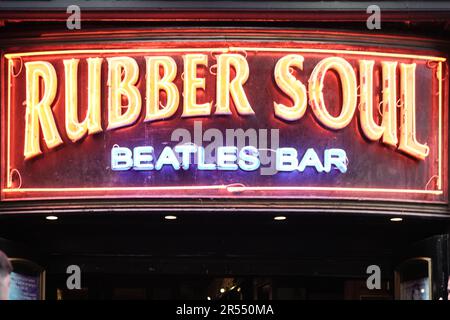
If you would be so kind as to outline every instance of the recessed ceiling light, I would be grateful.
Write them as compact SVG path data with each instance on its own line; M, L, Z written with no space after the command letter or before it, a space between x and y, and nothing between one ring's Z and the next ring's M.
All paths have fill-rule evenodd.
M58 220L58 217L57 216L49 215L51 216L46 216L46 219L52 221Z
M399 222L403 221L403 219L398 217L394 217L396 218L391 218L390 221L395 222Z
M282 221L287 219L287 217L285 216L275 216L274 219L276 221Z
M171 215L166 215L164 218L167 220L176 220L177 218L177 216Z

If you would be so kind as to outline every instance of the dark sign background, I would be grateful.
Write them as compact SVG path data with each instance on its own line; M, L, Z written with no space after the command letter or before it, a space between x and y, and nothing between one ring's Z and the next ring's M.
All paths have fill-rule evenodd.
M273 43L230 42L201 43L176 45L181 52L142 53L138 49L167 48L175 43L146 43L132 44L136 51L124 53L54 54L14 59L14 72L19 72L21 63L43 59L53 64L58 75L58 88L53 110L64 145L48 151L41 136L42 155L25 162L23 154L25 119L25 67L11 80L10 113L10 144L7 140L7 125L2 125L4 141L10 150L10 167L7 169L7 154L3 156L3 178L10 171L11 186L7 188L7 178L2 181L2 199L19 199L111 197L238 197L313 198L317 197L403 200L446 202L447 178L446 97L442 97L442 155L439 155L439 82L436 76L437 63L424 59L385 57L339 53L301 52L300 49L344 49L340 46L310 45L286 42ZM290 105L290 101L275 84L273 73L277 60L290 53L299 53L305 58L303 71L296 70L295 75L306 86L314 66L324 57L341 56L353 65L359 84L358 59L375 60L374 91L374 110L381 100L381 61L393 61L416 64L416 124L418 141L430 146L430 155L422 162L382 144L365 139L359 125L358 109L350 125L336 132L320 125L309 106L305 115L299 121L287 122L274 116L273 101ZM225 129L279 129L280 139L279 147L292 147L298 149L300 157L308 148L314 148L323 161L323 150L330 148L345 149L349 162L346 174L333 170L329 173L318 173L311 167L302 172L280 172L274 175L261 175L260 170L252 172L236 171L199 171L193 166L188 170L174 171L170 165L159 171L137 171L115 172L111 170L111 149L115 144L132 149L136 146L152 145L158 155L165 145L176 146L176 142L170 142L171 133L178 128L186 128L193 135L194 121L202 121L203 132L210 128L221 129L225 138ZM65 134L64 121L64 76L63 59L80 58L78 78L78 101L80 106L79 119L84 119L87 101L87 57L127 56L136 59L140 68L138 86L142 99L141 116L134 125L106 132L107 120L107 63L105 58L102 67L102 102L103 132L72 143ZM183 81L181 77L183 70L183 48L199 47L198 52L209 54L209 67L217 63L213 54L200 48L224 48L234 46L275 48L271 51L257 50L235 51L246 56L251 72L244 88L255 115L239 116L232 105L233 114L229 116L214 115L216 76L206 68L199 68L198 77L206 77L206 92L198 94L198 103L213 101L213 111L210 117L181 118ZM176 115L164 121L144 123L145 109L145 55L167 55L175 59L178 67L176 83L180 93L180 104ZM338 78L332 71L326 76L324 93L327 107L334 116L339 115L342 95ZM349 47L345 45L345 50L380 51L375 48ZM442 189L438 189L439 160L441 164ZM283 48L298 48L300 52L282 52ZM115 48L130 49L131 44L122 43ZM442 85L442 96L446 93L446 81ZM232 189L230 185L250 188ZM414 54L418 52L405 51L401 54ZM4 77L6 84L8 75L5 71ZM443 63L443 73L447 66ZM7 112L5 103L3 113Z

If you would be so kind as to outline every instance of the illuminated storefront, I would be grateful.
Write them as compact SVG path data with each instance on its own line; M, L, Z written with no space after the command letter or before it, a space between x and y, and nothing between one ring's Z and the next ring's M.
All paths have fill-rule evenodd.
M1 165L1 206L6 244L17 258L36 259L46 272L48 298L63 298L69 295L99 298L129 297L152 298L196 297L228 298L384 298L406 298L415 285L427 287L422 298L436 299L443 294L448 265L448 117L449 95L448 64L449 40L401 33L402 9L389 10L387 30L368 32L361 17L350 11L334 19L329 27L309 22L300 11L254 9L278 18L256 17L245 10L223 8L210 18L186 6L158 16L154 8L147 8L130 20L119 16L115 10L87 10L86 26L79 30L64 30L62 14L50 10L41 26L34 12L3 8L2 54ZM86 276L85 289L68 293L63 282L67 265L80 265ZM376 292L362 287L370 265L382 269L383 288ZM416 14L425 27L446 29L432 19ZM204 283L198 286L195 293L181 294L184 282ZM317 6L324 23L335 9ZM113 275L119 275L119 285L104 286ZM56 216L60 219L50 226L44 216ZM21 238L20 226L32 232ZM448 22L448 11L441 12L441 20ZM237 19L230 19L230 11L239 14ZM24 249L16 249L17 243L25 244ZM149 284L138 287L139 279ZM235 240L220 240L234 235ZM246 240L253 245L245 249ZM348 27L338 31L337 25Z

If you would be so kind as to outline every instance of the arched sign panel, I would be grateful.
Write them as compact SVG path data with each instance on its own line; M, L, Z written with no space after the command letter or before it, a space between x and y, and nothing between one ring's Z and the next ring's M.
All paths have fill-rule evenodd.
M100 44L7 52L4 57L2 124L2 200L73 198L144 197L153 198L188 197L212 197L378 199L443 203L447 201L447 116L448 100L447 59L443 54L411 50L383 50L371 47L267 41L229 41L143 42Z

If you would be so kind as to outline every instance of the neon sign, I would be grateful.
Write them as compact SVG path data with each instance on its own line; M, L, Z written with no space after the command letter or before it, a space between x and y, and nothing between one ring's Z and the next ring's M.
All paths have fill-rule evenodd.
M111 168L113 171L140 170L161 170L164 165L170 165L175 170L189 170L191 165L191 154L197 154L197 170L234 170L253 171L259 169L261 164L259 157L259 152L257 148L253 146L248 146L244 147L240 150L234 146L222 146L217 148L217 163L206 163L204 148L190 145L178 145L173 149L169 147L165 147L157 159L155 159L153 146L146 146L136 147L132 150L124 147L119 147L111 149ZM317 172L330 172L333 166L343 173L347 172L346 155L345 150L339 149L327 149L324 153L324 164L322 164L319 157L313 148L308 148L299 162L297 158L298 156L297 150L293 148L279 148L274 151L276 155L276 170L280 172L297 170L301 172L305 171L306 167L314 167ZM180 160L176 153L181 153Z
M446 107L447 103L444 74L447 70L446 58L439 55L426 55L415 53L382 52L357 48L343 50L294 45L290 47L267 43L256 48L241 43L218 46L205 42L199 47L164 48L164 42L156 48L64 50L5 53L5 102L2 111L5 121L3 142L6 151L2 158L2 200L80 197L185 197L296 197L373 198L446 202ZM195 121L200 121L207 131L224 132L229 128L242 131L278 129L277 146L221 144L211 154L203 141L184 144L171 140L174 130L181 129L191 132ZM265 165L261 153L269 153L275 174L262 176L258 170Z
M382 79L385 96L381 126L373 120L373 60L359 60L360 83L356 79L355 70L344 58L328 57L320 61L314 68L308 82L308 89L290 73L290 68L297 67L302 71L304 56L291 54L283 57L277 62L274 73L278 87L295 102L293 106L288 106L274 102L274 112L279 118L289 121L300 120L306 111L308 98L317 121L327 128L338 130L347 127L355 114L357 103L357 87L360 86L360 124L366 138L375 141L381 138L383 143L391 145L416 158L423 159L428 155L429 147L417 141L415 125L415 63L400 63L400 93L401 113L400 140L397 136L396 105L391 103L396 99L396 62L381 62L383 72ZM50 150L64 144L53 115L52 108L57 89L58 80L54 66L48 61L25 62L27 92L24 157L29 159L41 154L39 130L42 130L45 143ZM73 142L79 141L86 135L92 135L102 131L101 116L101 85L100 70L103 58L87 58L88 74L88 84L85 92L88 97L88 109L84 120L80 122L78 118L78 71L79 59L64 59L65 83L65 128L68 138ZM142 98L136 84L139 77L139 67L135 59L128 57L107 58L108 66L108 122L106 130L116 129L135 124L142 110ZM180 105L179 93L174 81L178 66L171 57L166 56L146 57L146 108L144 122L165 120L175 114ZM217 62L216 101L214 115L232 115L230 98L232 98L238 115L254 115L255 111L251 107L243 87L249 76L249 64L241 54L218 54ZM212 102L197 104L197 89L205 90L205 78L198 78L196 74L199 64L207 66L208 54L183 54L185 80L183 80L183 112L181 117L212 116ZM331 70L337 71L342 87L342 109L340 115L336 117L330 114L325 104L323 95L325 75ZM167 103L160 109L160 91L165 91ZM231 68L235 70L234 79L230 79ZM121 104L123 96L129 101L126 105ZM41 81L44 89L42 93L38 88Z

